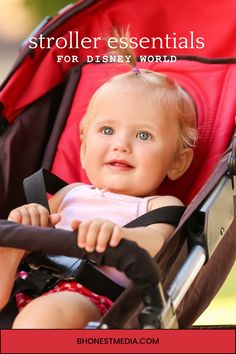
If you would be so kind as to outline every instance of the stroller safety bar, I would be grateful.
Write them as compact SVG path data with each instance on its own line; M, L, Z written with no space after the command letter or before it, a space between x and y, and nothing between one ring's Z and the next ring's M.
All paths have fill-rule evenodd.
M77 235L75 232L42 227L42 228L18 224L4 220L0 220L0 225L2 229L2 233L0 239L0 247L10 247L24 249L35 252L41 252L53 255L63 255L71 257L75 257L88 260L99 265L110 265L125 273L134 283L144 288L158 284L159 280L159 270L157 265L147 252L138 246L135 242L127 240L122 240L116 248L108 247L105 253L99 253L95 252L89 253L77 246Z

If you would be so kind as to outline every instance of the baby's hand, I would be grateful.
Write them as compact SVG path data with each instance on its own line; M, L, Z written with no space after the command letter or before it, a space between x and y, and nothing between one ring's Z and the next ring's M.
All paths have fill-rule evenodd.
M40 226L44 227L53 226L57 224L60 220L61 218L59 214L54 214L50 215L48 209L39 204L33 203L29 204L27 204L19 207L11 211L8 217L8 220L11 221L21 224L25 225Z
M74 231L78 231L78 236L77 240L79 248L84 248L88 252L92 252L96 250L98 252L104 252L108 246L115 247L117 246L122 238L123 233L123 229L117 225L109 221L100 219L93 220L82 222L76 220L72 222L71 226Z

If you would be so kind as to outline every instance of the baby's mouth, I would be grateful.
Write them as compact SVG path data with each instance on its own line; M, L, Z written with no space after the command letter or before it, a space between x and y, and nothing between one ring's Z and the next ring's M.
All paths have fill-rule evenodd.
M112 160L108 162L105 165L115 170L125 171L133 169L134 167L127 162L128 161L120 160Z

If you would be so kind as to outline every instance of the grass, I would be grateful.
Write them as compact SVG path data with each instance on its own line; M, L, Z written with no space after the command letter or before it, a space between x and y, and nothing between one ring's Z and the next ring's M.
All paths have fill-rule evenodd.
M236 262L233 267L224 284L216 296L208 307L198 319L195 323L195 325L236 325Z

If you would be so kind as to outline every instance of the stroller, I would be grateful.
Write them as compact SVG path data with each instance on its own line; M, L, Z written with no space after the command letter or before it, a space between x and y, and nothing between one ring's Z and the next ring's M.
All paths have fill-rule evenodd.
M164 180L158 194L172 194L183 200L187 207L179 222L173 236L157 256L152 259L142 250L126 241L114 251L110 249L103 255L93 254L88 257L98 264L106 264L118 267L133 280L133 285L124 290L116 299L113 306L99 322L90 326L101 328L189 328L209 304L223 283L236 258L236 239L234 235L235 220L234 216L236 161L235 118L236 114L235 103L234 75L236 71L235 47L233 49L235 1L227 0L219 6L212 0L206 2L202 0L193 5L181 0L176 2L147 0L144 8L141 0L134 1L83 0L68 7L53 19L47 18L31 37L23 43L20 53L12 70L2 85L0 93L1 173L1 190L0 215L2 219L6 218L10 210L26 202L22 181L31 174L37 175L25 181L27 201L40 202L47 206L46 193L53 193L65 183L80 181L87 182L87 178L80 167L77 128L92 94L108 78L127 70L127 65L102 62L107 50L102 46L83 46L79 38L101 37L110 32L112 27L120 28L130 26L131 36L152 38L158 36L162 38L168 33L173 40L170 45L156 49L137 47L141 67L165 73L171 76L192 95L197 106L199 139L193 163L185 175L175 182ZM76 247L75 235L69 231L29 228L2 220L0 224L1 233L0 246L26 248L31 251L46 254L85 258L87 254ZM47 48L41 49L40 40L49 37L54 38ZM64 37L68 46L59 45L55 38ZM205 39L204 46L198 50L196 38ZM179 37L185 38L185 46L178 46L175 41ZM223 23L220 38L216 39L219 23ZM55 180L48 169L61 178ZM88 56L94 59L88 64ZM174 56L178 61L170 62ZM3 323L2 328L10 326ZM142 266L145 261L145 271Z

